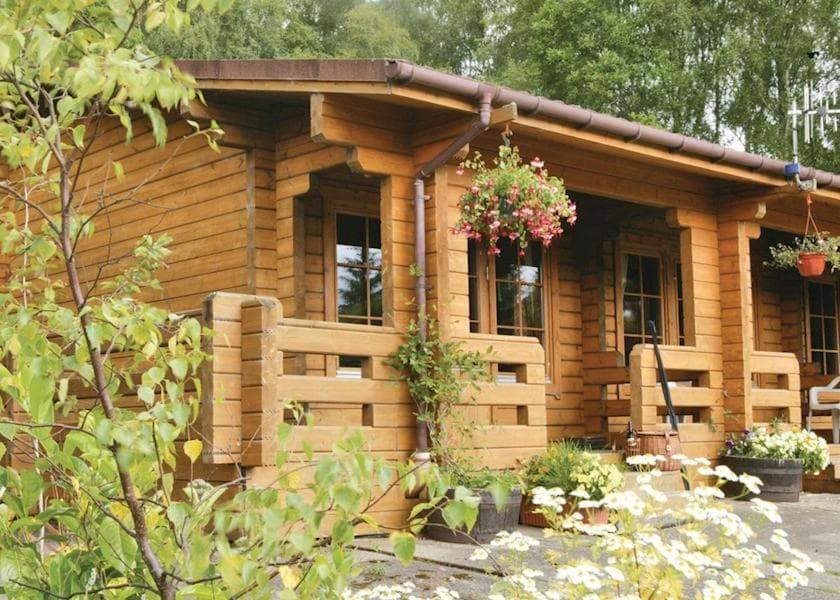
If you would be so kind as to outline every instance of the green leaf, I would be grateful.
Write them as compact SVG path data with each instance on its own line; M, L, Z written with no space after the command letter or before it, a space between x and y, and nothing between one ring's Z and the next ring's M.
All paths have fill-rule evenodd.
M486 489L491 494L498 512L502 512L505 505L510 494L510 485L498 480L495 480L488 485Z
M416 542L415 538L412 534L405 532L392 532L389 538L395 555L403 565L408 565L412 560L414 556L416 547Z
M163 23L166 18L165 14L162 10L156 9L152 9L147 13L145 21L145 27L146 31L151 31L159 26Z
M85 125L78 125L72 129L72 134L74 143L77 148L83 148L84 144L84 138L86 130Z
M9 46L6 42L0 40L0 69L5 69L8 65L10 60L11 54Z
M51 13L46 16L47 21L55 30L62 34L66 32L69 25L69 17L67 13L63 12L57 12L55 13Z
M171 358L168 362L168 364L173 373L178 380L182 380L186 377L188 369L188 364L186 359L180 357Z
M155 394L153 388L144 385L138 387L138 396L145 404L150 405L154 403L155 398Z
M203 443L199 440L190 440L184 443L184 452L188 457L193 465L201 455L203 448Z

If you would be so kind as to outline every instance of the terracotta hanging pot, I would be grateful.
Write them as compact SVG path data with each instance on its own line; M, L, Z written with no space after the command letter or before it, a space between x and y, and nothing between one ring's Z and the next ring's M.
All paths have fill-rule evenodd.
M819 252L801 252L797 262L797 267L800 274L804 277L818 277L824 273L826 262L826 254Z

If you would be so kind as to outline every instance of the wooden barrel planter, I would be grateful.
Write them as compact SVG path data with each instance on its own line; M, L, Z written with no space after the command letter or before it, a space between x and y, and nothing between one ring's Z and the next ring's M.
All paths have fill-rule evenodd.
M497 510L496 504L490 492L483 490L473 490L473 493L480 497L477 519L469 535L465 535L464 530L451 530L445 521L441 509L437 508L431 511L427 516L427 523L422 532L423 536L429 539L451 543L472 544L474 539L478 542L483 544L489 542L502 530L513 531L517 526L522 498L521 490L515 488L510 493L501 511ZM450 499L454 499L454 489L449 489L445 496Z
M763 483L760 494L756 496L748 491L744 496L745 489L742 483L727 481L723 486L723 491L729 497L740 497L745 500L757 497L767 501L778 502L797 502L802 488L803 464L800 459L784 459L754 458L738 456L725 456L721 458L721 463L727 466L738 475L745 473L760 478Z
M519 517L520 524L530 526L537 527L545 529L550 527L545 515L540 512L536 512L538 507L532 503L529 495L523 495ZM609 511L605 509L586 509L580 511L583 517L583 522L589 524L607 524L609 521ZM569 506L567 503L564 512L568 512Z

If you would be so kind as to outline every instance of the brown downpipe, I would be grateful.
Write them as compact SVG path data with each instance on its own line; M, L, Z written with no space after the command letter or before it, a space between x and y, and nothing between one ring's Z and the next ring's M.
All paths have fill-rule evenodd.
M424 342L427 335L426 321L422 318L426 312L426 255L425 232L425 180L448 161L460 150L488 128L490 124L492 95L488 92L480 94L478 115L464 132L454 140L417 172L414 182L415 253L414 260L418 273L415 283L415 296L420 336ZM421 463L430 461L427 423L418 419L416 427L416 448L414 456L415 462ZM417 399L421 403L420 412L424 412L421 399Z

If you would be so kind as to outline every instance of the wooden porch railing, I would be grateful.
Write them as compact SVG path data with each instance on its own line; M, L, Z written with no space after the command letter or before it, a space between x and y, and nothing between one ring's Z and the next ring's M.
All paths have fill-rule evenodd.
M406 386L384 362L404 340L403 335L394 328L283 318L279 301L273 298L219 293L208 298L204 311L209 325L218 332L211 349L214 359L206 378L202 417L205 434L211 438L212 452L204 457L211 462L238 462L248 467L270 466L275 463L277 425L290 417L283 412L283 400L297 401L312 415L314 426L294 435L290 451L302 451L304 442L315 452L327 452L345 428L361 429L373 452L393 458L406 458L414 449L414 408ZM489 466L510 466L514 460L544 449L546 438L543 349L536 339L500 336L472 335L461 340L467 348L482 351L492 346L491 362L513 371L515 382L483 384L472 400L461 407L468 418L484 425L473 440L483 462ZM284 371L284 357L292 356L351 357L362 365L354 377L338 377L305 368L295 373Z
M750 394L751 400L753 425L769 424L772 420L777 419L785 423L800 425L802 421L801 414L801 402L799 364L797 357L793 353L758 351L752 351L750 359L751 371L761 385L753 387ZM767 378L769 375L776 383L775 388L760 387Z
M701 351L693 347L677 346L659 346L671 388L671 394L676 413L688 421L679 423L680 436L684 452L691 456L714 456L720 448L725 436L721 359L719 354ZM636 345L630 354L631 417L636 428L646 430L671 428L665 421L665 402L658 378L656 361L652 344Z

